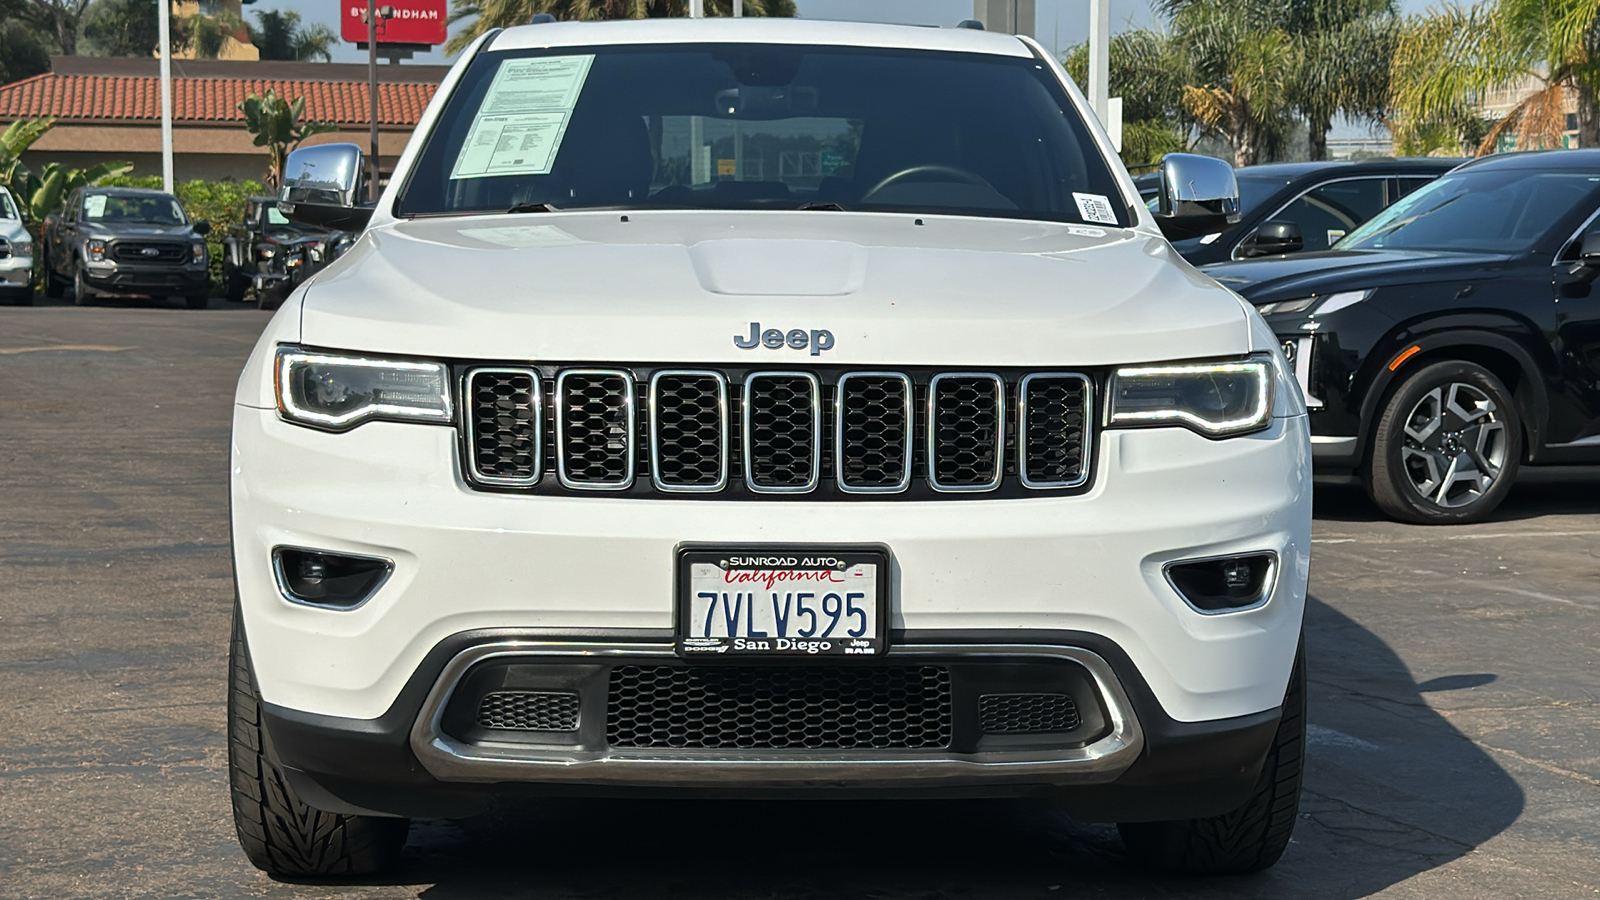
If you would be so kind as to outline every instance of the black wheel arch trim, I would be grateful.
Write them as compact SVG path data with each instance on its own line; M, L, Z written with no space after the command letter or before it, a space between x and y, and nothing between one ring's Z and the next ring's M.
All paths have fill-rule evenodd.
M1546 370L1537 364L1533 350L1505 334L1486 330L1487 324L1481 321L1468 325L1444 324L1440 319L1400 326L1373 346L1361 368L1372 371L1367 383L1361 398L1358 441L1358 462L1365 460L1374 439L1373 427L1380 406L1414 369L1410 360L1392 371L1388 365L1399 353L1413 345L1420 347L1419 356L1454 347L1481 347L1501 352L1515 360L1523 376L1513 394L1526 438L1524 451L1530 461L1537 461L1545 441L1545 430L1549 406ZM1533 337L1527 330L1531 326L1508 317L1495 317L1500 326L1513 326L1517 333ZM1439 329L1418 334L1431 325L1440 325Z

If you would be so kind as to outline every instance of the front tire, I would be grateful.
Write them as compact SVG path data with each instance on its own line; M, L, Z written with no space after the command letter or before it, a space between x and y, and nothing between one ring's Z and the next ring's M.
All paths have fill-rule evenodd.
M287 292L281 292L275 289L259 288L257 291L258 309L271 311L280 308L287 298Z
M260 701L239 616L236 611L233 625L229 667L229 762L232 802L238 842L252 864L274 877L317 877L362 875L385 871L398 863L410 823L406 819L334 814L305 805L270 758L270 743L261 724Z
M1474 363L1451 359L1426 366L1406 379L1389 399L1374 429L1374 444L1366 466L1365 481L1370 498L1388 517L1418 524L1462 524L1484 520L1501 503L1513 485L1522 453L1522 424L1509 390L1492 372Z
M1194 874L1243 874L1261 871L1274 865L1287 847L1298 813L1304 758L1306 697L1303 642L1297 653L1282 709L1282 717L1250 800L1236 810L1217 816L1189 820L1118 824L1118 830L1131 857L1151 868Z
M51 299L62 299L65 289L64 280L54 271L53 262L49 257L47 250L42 253L43 273L43 285L45 296Z
M92 288L88 286L81 266L74 268L74 286L73 291L74 303L79 306L88 305L96 296Z

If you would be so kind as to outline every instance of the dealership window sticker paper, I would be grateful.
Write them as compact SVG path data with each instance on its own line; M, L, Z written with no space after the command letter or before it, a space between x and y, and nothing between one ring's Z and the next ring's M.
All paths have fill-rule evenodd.
M1115 212L1108 198L1103 195L1073 192L1072 196L1076 202L1081 216L1087 222L1114 225L1118 224Z
M451 179L549 174L594 58L592 54L582 55L503 60L482 102L451 174Z

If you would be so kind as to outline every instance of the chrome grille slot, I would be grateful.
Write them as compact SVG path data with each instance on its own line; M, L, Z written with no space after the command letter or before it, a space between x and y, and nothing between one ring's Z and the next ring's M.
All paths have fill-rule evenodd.
M816 489L821 473L822 426L820 382L815 375L803 372L763 372L750 374L743 384L743 464L746 487L756 493L802 493Z
M906 375L888 372L848 373L840 378L835 398L835 472L840 489L849 493L891 493L907 490L911 477L914 417L912 383Z
M1023 484L1030 488L1060 488L1081 485L1087 478L1086 455L1090 420L1090 383L1084 375L1070 373L1036 373L1024 377L1019 385L1018 396L1019 411L1018 472Z
M999 487L1003 476L1005 383L998 375L987 373L948 373L935 376L929 383L927 429L928 479L934 490L952 492L993 490Z
M713 492L727 486L729 463L728 383L721 373L709 371L668 370L655 373L650 382L649 406L652 484L659 490L671 492Z
M632 485L635 473L634 442L636 429L633 376L622 370L574 369L561 372L557 378L555 395L558 466L559 480L564 487L580 490L624 490Z
M518 486L536 485L542 474L542 403L540 378L535 370L524 368L477 368L469 371L464 380L466 441L473 480L486 484Z

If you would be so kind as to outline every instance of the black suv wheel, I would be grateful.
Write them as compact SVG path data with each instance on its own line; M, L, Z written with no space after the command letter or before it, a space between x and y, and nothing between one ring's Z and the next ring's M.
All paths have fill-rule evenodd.
M1422 524L1459 524L1483 520L1499 505L1514 483L1522 452L1522 427L1510 392L1492 372L1472 362L1453 360L1431 364L1409 376L1391 396L1375 426L1374 444L1366 465L1365 480L1370 497L1388 515L1398 520Z

